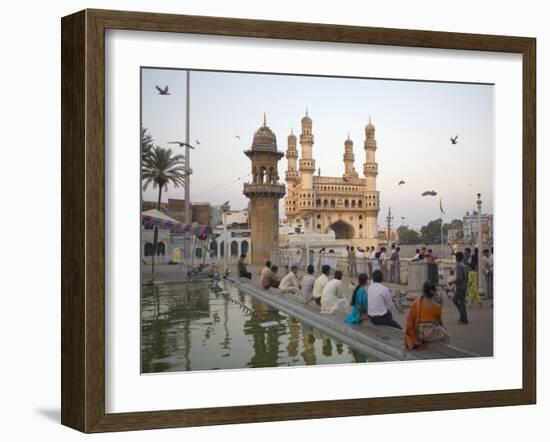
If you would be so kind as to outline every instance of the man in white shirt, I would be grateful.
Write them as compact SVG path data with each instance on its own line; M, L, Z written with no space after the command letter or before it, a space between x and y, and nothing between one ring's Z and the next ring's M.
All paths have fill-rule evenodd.
M342 272L338 269L335 273L334 278L326 283L322 292L321 301L321 313L326 314L330 314L337 310L345 312L348 310L348 302L344 290L342 280Z
M290 272L280 281L279 286L280 292L283 294L291 294L295 295L300 289L297 277L298 266L294 264L291 267Z
M330 266L326 264L322 266L322 272L320 276L315 280L313 291L313 300L319 305L321 305L321 298L324 287L328 283L329 279L328 277L330 273Z
M386 325L400 329L403 328L393 319L391 311L393 307L393 303L391 295L387 287L381 284L383 278L381 270L375 270L373 273L373 283L369 286L367 291L368 299L368 316L372 323L376 325Z
M302 278L301 285L301 292L302 296L298 300L302 302L307 304L312 300L314 285L316 279L314 275L314 265L307 265L307 274Z
M491 299L493 298L493 256L490 252L488 248L483 251L483 259L482 261L483 265L482 269L485 277L486 291L487 297Z

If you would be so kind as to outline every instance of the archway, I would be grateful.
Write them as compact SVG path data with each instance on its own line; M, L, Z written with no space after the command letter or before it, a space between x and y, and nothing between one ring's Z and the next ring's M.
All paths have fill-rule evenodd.
M332 230L334 230L336 239L352 239L354 236L354 231L353 227L349 224L341 220L334 223L330 226Z

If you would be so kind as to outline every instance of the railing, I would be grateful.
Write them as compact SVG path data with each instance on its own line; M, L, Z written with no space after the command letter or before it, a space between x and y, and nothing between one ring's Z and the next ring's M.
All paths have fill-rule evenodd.
M340 256L335 254L314 252L310 250L309 259L306 263L306 253L304 248L296 248L292 250L281 250L277 253L272 254L270 258L272 262L288 272L291 265L295 264L299 266L300 270L304 270L310 264L314 266L316 272L320 272L322 265L329 264L332 270L340 270L345 275L349 277L356 278L359 273L363 273L372 274L373 268L377 268L375 261L367 258L360 258L356 257L354 266L347 257ZM392 262L388 259L382 262L378 261L378 266L383 274L384 281L402 284L408 284L408 268L412 258L400 258L399 267L399 271L392 270ZM438 265L439 283L446 285L454 271L454 263L446 260L435 260Z

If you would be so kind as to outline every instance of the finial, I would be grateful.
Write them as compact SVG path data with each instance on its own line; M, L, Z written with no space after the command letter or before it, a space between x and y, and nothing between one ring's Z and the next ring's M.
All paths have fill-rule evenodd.
M266 114L264 111L264 115L263 126L266 127Z
M291 129L291 135L294 135L293 130L293 126Z
M348 131L347 139L350 140L350 134Z
M369 124L373 124L371 122L371 117L369 114Z
M308 116L308 108L306 105L306 116Z

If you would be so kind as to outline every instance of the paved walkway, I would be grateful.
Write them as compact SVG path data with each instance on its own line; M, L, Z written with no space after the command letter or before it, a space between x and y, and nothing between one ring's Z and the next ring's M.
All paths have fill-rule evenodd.
M482 300L482 308L477 305L468 307L469 325L461 325L457 324L458 312L450 299L445 298L443 306L443 319L451 338L451 345L482 356L493 356L493 316L492 301ZM173 281L185 279L187 272L178 265L171 265L161 264L155 268L155 280L166 281ZM404 327L409 309L405 308L403 313L393 312L394 319ZM249 270L252 274L253 282L258 283L261 267L257 266L249 266ZM343 279L349 301L350 300L353 287L346 275ZM404 285L386 283L392 292L398 288L404 292L408 288ZM145 267L142 276L144 282L151 279L150 267ZM232 275L236 274L236 268L230 268ZM284 274L284 269L280 269L281 278ZM303 272L299 272L299 277L303 276Z

